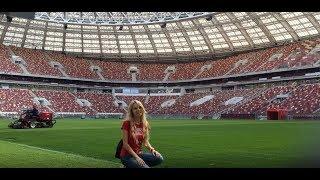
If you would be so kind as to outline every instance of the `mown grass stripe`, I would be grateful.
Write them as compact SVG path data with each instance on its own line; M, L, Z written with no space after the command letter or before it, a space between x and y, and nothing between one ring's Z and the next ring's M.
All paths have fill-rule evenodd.
M93 161L101 163L105 163L110 164L115 167L121 167L121 163L119 163L102 159L95 158L81 155L72 153L68 153L54 150L50 149L41 148L41 147L32 146L24 144L13 142L8 141L0 140L2 142L19 146L28 149L32 149L47 152L58 154L60 154L66 157L77 159L80 158L89 160L91 162Z

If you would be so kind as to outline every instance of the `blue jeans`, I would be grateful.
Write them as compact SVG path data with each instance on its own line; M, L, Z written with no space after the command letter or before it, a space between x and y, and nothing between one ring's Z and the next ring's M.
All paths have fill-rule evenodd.
M162 155L159 156L161 157L156 156L151 153L147 152L142 152L144 153L137 155L144 161L146 165L142 166L140 166L136 160L132 155L128 155L121 158L121 161L123 165L127 168L149 168L158 165L162 163L163 159Z

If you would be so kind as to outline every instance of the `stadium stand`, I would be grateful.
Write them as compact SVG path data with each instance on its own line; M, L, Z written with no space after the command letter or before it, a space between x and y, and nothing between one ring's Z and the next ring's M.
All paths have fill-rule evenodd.
M196 118L207 118L227 115L224 117L250 117L265 116L269 108L283 108L288 110L291 117L312 116L320 113L320 87L319 83L320 49L320 35L305 27L314 26L319 19L319 14L312 12L287 14L283 12L276 14L272 12L266 15L251 12L239 17L237 13L230 12L225 16L238 18L236 29L247 24L243 20L257 17L261 20L256 28L266 27L259 35L258 31L244 28L245 33L232 28L233 21L222 22L221 16L215 20L224 25L218 30L212 20L201 21L201 17L196 17L196 21L188 18L180 22L171 22L166 30L158 29L152 25L135 26L117 31L115 27L107 26L99 26L99 33L94 28L83 25L72 25L66 30L61 28L55 31L55 26L47 22L45 28L34 26L38 20L23 20L14 16L11 24L4 21L5 15L0 13L0 58L1 86L0 113L11 112L17 113L36 102L40 104L40 109L62 114L74 114L92 116L110 113L125 113L126 105L134 99L140 100L146 107L149 115L186 116ZM137 93L114 92L116 88L121 90L137 85L143 88L152 88L164 90L164 92L155 92L146 94L145 90ZM270 14L284 19L280 22L278 17L274 21L280 25L287 20L286 27L275 34L269 29L271 25L266 19ZM302 24L299 30L292 24L293 20ZM179 89L178 93L166 92L172 87ZM306 21L296 21L304 17ZM46 16L43 12L40 18ZM65 42L67 35L68 43ZM107 93L102 91L108 89Z
M73 56L69 56L56 52L47 52L48 56L53 60L58 62L62 65L65 70L65 71L70 77L88 79L99 79L98 75L97 75L90 70L90 63L86 59L71 57Z
M22 70L19 68L20 67L12 62L11 57L12 57L10 51L9 52L8 47L1 44L0 45L0 57L1 61L0 66L0 71L7 73L22 73Z
M24 48L20 48L12 46L9 48L13 51L14 55L16 55L22 58L26 63L26 68L29 73L36 75L42 75L57 76L61 76L61 73L56 69L55 69L49 65L49 60L48 62L45 56L44 57L44 52L39 51L41 50L36 50Z

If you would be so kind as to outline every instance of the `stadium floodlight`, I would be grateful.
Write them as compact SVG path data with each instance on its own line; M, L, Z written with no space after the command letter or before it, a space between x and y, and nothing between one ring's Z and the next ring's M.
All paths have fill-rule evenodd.
M210 15L204 18L208 21L211 21L213 17L211 16L213 15Z
M160 25L161 28L166 28L166 23L163 23L161 24Z
M10 23L12 22L12 17L8 15L6 15L6 21Z

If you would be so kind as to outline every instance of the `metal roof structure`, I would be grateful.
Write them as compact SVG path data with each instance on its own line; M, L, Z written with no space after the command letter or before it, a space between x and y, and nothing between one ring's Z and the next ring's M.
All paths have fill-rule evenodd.
M170 22L195 18L201 17L205 17L214 14L211 12L36 12L34 19L41 20L45 20L53 22L62 23L80 24L95 25L131 25L148 24L166 22Z
M175 60L180 57L196 59L200 57L211 57L217 55L268 47L283 43L320 36L320 12L137 12L46 12L37 12L34 19L25 19L13 17L11 23L6 19L6 15L0 15L0 43L19 47L58 51L76 54L87 57L97 57L109 59L154 60L169 59Z

